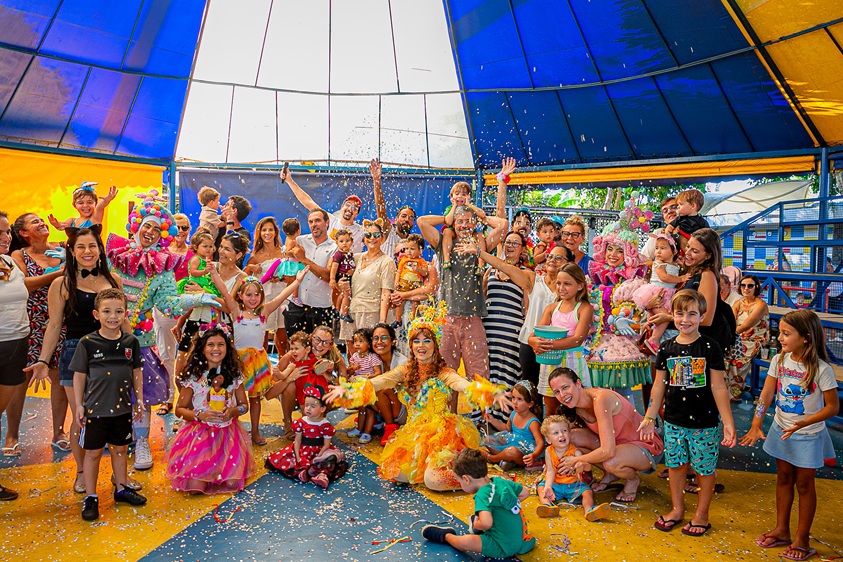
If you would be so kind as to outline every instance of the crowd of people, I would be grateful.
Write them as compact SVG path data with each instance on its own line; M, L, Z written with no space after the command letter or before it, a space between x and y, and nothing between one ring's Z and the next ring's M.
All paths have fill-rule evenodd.
M50 386L53 448L72 453L77 470L72 489L84 497L82 519L98 519L97 475L104 446L110 446L115 501L143 506L142 484L129 476L127 454L132 442L134 470L152 469L149 430L153 413L180 417L181 424L166 451L166 473L175 490L206 494L241 491L254 471L253 448L267 444L259 426L263 400L279 399L288 446L265 457L266 467L292 478L326 488L349 469L342 451L331 443L336 430L324 416L331 407L353 408L358 419L348 436L367 444L377 433L384 448L378 472L384 479L476 494L475 534L460 537L453 528L427 526L425 538L489 556L511 556L534 547L519 505L529 491L487 475L487 462L540 472L538 517L556 516L558 501L581 502L589 522L610 516L609 504L596 502L595 495L622 480L615 502L635 502L641 475L667 464L673 507L653 524L665 532L683 523L686 474L692 470L700 502L681 532L697 537L707 534L719 446L734 447L737 441L730 405L743 391L749 366L769 336L769 314L758 278L722 266L720 238L699 215L705 196L689 189L661 203L664 229L651 229L652 214L631 201L591 242L581 217L534 219L528 209L516 210L510 227L505 208L507 184L516 162L503 159L494 213L476 208L470 184L458 181L450 190L450 206L437 215L419 216L407 205L390 217L382 191L380 163L370 163L377 219L357 222L362 200L351 194L334 213L322 209L285 168L279 178L308 210L307 217L261 218L252 234L242 224L253 210L247 198L234 195L222 206L219 192L206 186L197 193L202 210L195 228L186 214L172 214L155 191L145 195L128 217L128 238L111 233L103 243L101 217L116 190L99 199L93 185L85 184L72 195L79 217L49 223L68 234L65 244L50 243L48 222L29 212L13 221L0 213L0 342L6 357L0 380L0 409L8 417L4 456L21 455L20 422L28 384ZM768 406L777 405L775 423L763 447L779 464L777 527L757 539L760 547L788 545L782 556L800 561L811 554L808 536L816 500L811 483L831 444L823 422L838 412L836 382L827 363L822 330L814 312L794 311L780 321L781 354L774 357L751 431L739 441L747 446L764 437L760 423ZM789 522L794 484L800 495L799 525L791 541ZM636 409L631 388L642 385L646 414ZM18 493L0 486L0 500L14 500ZM457 413L460 393L474 411ZM422 258L426 245L433 250L432 262ZM302 235L299 219L306 220L310 234ZM271 338L278 361L267 355ZM249 431L238 420L249 413ZM64 427L68 405L72 422Z

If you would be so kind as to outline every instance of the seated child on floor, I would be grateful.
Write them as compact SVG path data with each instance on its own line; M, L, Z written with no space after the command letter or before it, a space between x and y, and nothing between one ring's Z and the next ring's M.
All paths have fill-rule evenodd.
M611 508L607 503L595 505L593 491L582 479L582 473L591 470L591 464L583 462L575 463L573 471L563 466L559 461L565 457L578 457L583 455L570 441L569 423L563 416L550 415L544 421L540 430L549 443L546 452L544 479L537 484L537 494L541 503L537 510L538 517L556 517L559 513L559 508L554 502L573 502L581 496L586 520L592 522L603 518L609 513Z
M383 373L383 363L379 355L371 351L372 345L373 330L368 328L360 328L353 333L353 344L355 351L349 359L347 370L348 374L357 377L371 378ZM347 433L351 437L359 437L359 441L364 444L371 441L371 434L375 421L376 411L370 406L360 409L357 418L357 428Z
M480 445L488 451L483 451L488 462L499 463L504 470L510 470L516 465L532 467L540 464L543 457L544 441L540 430L543 404L536 388L528 380L522 380L514 385L511 392L513 409L506 424L500 421L488 412L484 413L484 419L499 431L486 437Z
M79 212L79 217L73 218L60 222L51 214L47 217L52 226L58 230L64 230L69 227L82 228L90 227L102 223L105 209L116 196L118 190L115 186L111 186L107 195L98 200L97 194L95 190L96 182L83 182L82 186L73 191L72 198L73 207Z
M185 420L178 431L167 454L167 475L175 490L209 494L237 492L244 488L246 479L254 472L254 463L248 434L238 418L248 412L247 397L242 385L242 369L241 362L231 340L229 327L219 324L202 326L191 351L191 356L187 367L181 375L181 383L176 415ZM228 398L221 411L218 405L218 389L223 389Z
M426 525L422 530L422 536L428 541L447 544L462 552L477 552L489 558L505 558L527 553L534 548L537 539L529 534L520 503L529 496L529 490L518 483L498 477L490 478L486 461L481 452L473 449L464 449L457 454L453 461L452 470L463 491L474 495L475 511L469 526L469 534L459 536L453 527L448 526Z
M267 457L265 464L268 469L280 471L286 477L304 482L311 482L324 489L347 472L348 464L342 452L331 444L331 439L336 430L325 417L326 406L320 387L310 386L304 389L305 399L302 417L294 421L292 425L295 436L293 443Z

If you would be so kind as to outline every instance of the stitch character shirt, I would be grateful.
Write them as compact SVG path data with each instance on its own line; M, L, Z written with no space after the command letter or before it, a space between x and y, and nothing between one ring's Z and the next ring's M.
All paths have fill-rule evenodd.
M776 377L776 403L775 422L782 428L789 428L796 422L821 410L824 406L823 392L827 390L836 389L837 385L832 368L822 360L819 361L819 370L813 382L807 388L801 383L807 374L807 370L804 364L793 360L790 353L777 355L772 358L767 375ZM799 429L795 433L804 434L813 434L823 430L826 422L822 421Z
M680 344L673 337L660 347L655 369L667 372L668 386L665 393L665 421L678 426L688 428L707 428L716 427L719 422L719 413L711 389L711 370L723 371L725 367L723 354L719 346L714 340L702 335L691 344Z

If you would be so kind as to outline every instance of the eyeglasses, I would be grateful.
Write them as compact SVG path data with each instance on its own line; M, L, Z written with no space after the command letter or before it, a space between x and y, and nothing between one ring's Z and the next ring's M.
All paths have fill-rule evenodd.
M190 230L190 226L188 225L179 225L178 228L181 231L185 231L185 232Z
M506 241L505 244L505 246L511 247L515 247L522 246L522 243L517 241Z
M740 286L742 288L754 288L756 285L753 283L741 283Z
M368 239L373 238L377 239L381 238L382 234L381 232L368 232L364 234L364 238Z
M678 209L679 205L678 204L674 204L662 208L661 210L663 214L667 211L674 211Z
M551 254L546 257L547 261L565 262L566 260L566 256L559 254L555 255Z
M425 345L429 345L433 343L433 340L429 339L422 339L424 340L418 339L414 339L410 341L413 345L417 345L421 344Z
M584 233L574 232L570 232L564 231L560 234L562 238L577 238L584 235L582 234Z
M334 341L332 340L324 340L314 336L312 336L311 339L313 344L317 344L321 346L328 346L333 345Z
M389 335L381 335L379 336L375 336L371 337L373 342L379 341L377 342L389 342L391 338L390 337Z

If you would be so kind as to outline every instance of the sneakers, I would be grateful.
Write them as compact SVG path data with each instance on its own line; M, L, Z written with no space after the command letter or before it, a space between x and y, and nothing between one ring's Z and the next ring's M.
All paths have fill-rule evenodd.
M479 516L475 514L470 516L469 524L468 529L469 534L473 534L480 535L484 534L484 531L475 529L474 524L478 517Z
M133 506L139 506L144 504L148 501L145 497L126 487L119 490L115 490L113 496L115 503L120 502L127 503Z
M348 437L354 438L360 436L362 432L359 429L355 428L347 432Z
M148 440L147 438L139 438L136 442L134 457L134 470L147 470L153 467L153 460Z
M354 323L354 319L348 314L344 314L346 315L341 315L340 318L343 321L347 323Z
M381 438L380 443L383 446L385 446L389 440L392 434L397 430L399 426L393 423L391 424L385 424L383 437Z
M370 434L366 433L362 433L359 438L359 442L362 444L366 444L372 441L372 437Z
M98 502L98 498L94 496L88 496L84 499L83 506L82 515L82 519L86 521L93 521L99 518Z
M429 541L442 544L446 544L446 537L448 534L452 534L456 535L456 530L452 527L432 525L427 525L422 528L422 534L423 538Z

